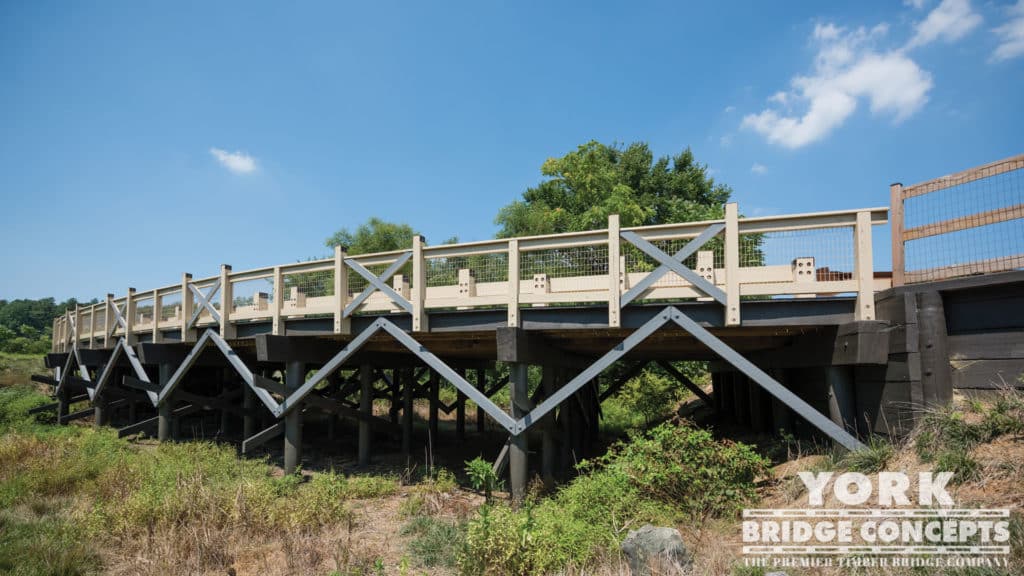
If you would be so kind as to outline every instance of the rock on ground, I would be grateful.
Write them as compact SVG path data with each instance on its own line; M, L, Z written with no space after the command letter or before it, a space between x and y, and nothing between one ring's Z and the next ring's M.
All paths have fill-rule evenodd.
M636 530L630 531L621 546L633 576L650 576L656 574L681 574L692 566L692 559L690 553L684 544L677 529L665 527L657 527L647 524Z

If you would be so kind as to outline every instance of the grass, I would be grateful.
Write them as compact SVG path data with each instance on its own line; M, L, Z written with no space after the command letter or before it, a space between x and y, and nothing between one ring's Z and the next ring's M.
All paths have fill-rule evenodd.
M10 386L29 383L31 374L44 373L46 370L44 366L42 356L38 354L14 354L0 351L0 387Z
M459 553L465 538L466 526L464 522L430 516L415 516L404 525L401 534L412 537L408 546L410 551L421 565L427 567L441 566L450 568L455 567Z

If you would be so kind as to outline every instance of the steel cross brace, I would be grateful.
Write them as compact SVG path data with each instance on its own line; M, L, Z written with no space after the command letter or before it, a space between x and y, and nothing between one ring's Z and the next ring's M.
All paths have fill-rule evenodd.
M108 337L113 337L119 324L123 330L127 331L127 324L120 309L111 300L107 300L107 304L114 316L114 321L111 326L105 327ZM126 299L125 305L125 313L127 313L128 303Z
M218 278L209 288L205 295L193 284L189 281L188 286L195 297L195 301L200 305L196 308L192 316L187 325L188 328L193 328L201 315L203 309L207 310L216 323L220 323L220 314L212 304L211 300L220 288L222 284Z
M514 435L523 433L585 385L664 325L670 323L675 323L700 341L738 370L756 382L773 396L795 411L836 442L851 451L862 449L864 445L853 436L768 375L748 360L673 306L668 306L644 324L615 347L521 418L515 422L510 431Z
M121 354L125 354L138 380L152 384L133 348L127 344L126 340L122 336L115 345L113 350L97 380L94 388L87 388L91 401L98 397L109 381L114 367L118 360ZM146 388L145 392L154 406L156 406L158 397L156 393Z
M624 307L635 299L648 289L665 274L671 270L691 283L695 287L722 304L726 306L726 296L724 292L685 266L680 262L691 255L725 228L725 224L713 224L696 237L690 241L674 255L670 256L633 231L622 231L620 236L659 262L660 266L650 273L622 296L620 300L620 306Z
M281 417L298 406L314 387L336 370L377 332L383 331L387 333L474 402L505 428L511 431L515 424L515 420L493 402L479 390L400 328L386 318L379 318L350 342L309 379L282 402L277 409L272 409L276 417Z
M379 290L389 297L393 302L411 314L413 309L412 304L386 284L387 280L393 276L401 267L411 259L412 251L405 253L387 268L380 276L376 276L355 260L350 258L345 260L345 264L367 280L370 284L343 310L343 317L350 317L374 291Z

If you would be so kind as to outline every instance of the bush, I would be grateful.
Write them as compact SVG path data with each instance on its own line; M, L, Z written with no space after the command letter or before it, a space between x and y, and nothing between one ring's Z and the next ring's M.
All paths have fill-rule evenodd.
M726 440L716 441L709 431L696 428L686 422L678 425L666 423L627 443L618 443L595 464L627 477L645 497L675 506L678 511L692 518L733 514L756 496L754 480L768 473L769 461L747 445Z
M472 460L467 461L465 470L472 486L475 490L483 492L487 501L491 501L493 491L500 490L503 484L494 471L492 464L480 457L478 457Z
M619 556L618 546L629 528L646 523L666 523L683 518L696 518L708 515L730 515L755 497L754 480L767 472L768 461L743 444L716 440L707 432L683 423L661 425L627 443L618 443L605 457L580 467L585 473L562 488L552 498L537 502L527 501L521 509L515 510L504 504L483 506L467 526L465 550L459 555L459 567L465 574L536 574L571 569L584 570L606 556Z

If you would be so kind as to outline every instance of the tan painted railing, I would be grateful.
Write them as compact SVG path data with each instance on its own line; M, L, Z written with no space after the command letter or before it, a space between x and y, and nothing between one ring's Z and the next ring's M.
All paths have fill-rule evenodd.
M124 296L109 295L102 303L79 307L54 320L54 351L67 351L75 342L84 347L111 347L117 339L161 341L167 331L180 331L184 341L195 341L197 332L214 327L226 338L236 337L238 325L254 322L270 323L271 333L282 334L286 320L301 318L333 318L333 333L349 334L351 317L357 314L410 313L413 331L428 331L430 312L439 310L497 308L506 310L509 326L518 326L520 308L589 304L608 308L608 326L619 327L621 308L640 301L718 300L722 305L725 325L741 324L740 301L745 298L790 297L805 298L846 294L857 297L856 318L874 319L873 292L890 287L889 278L875 278L872 261L872 226L887 223L887 208L748 218L739 218L736 204L728 204L725 219L620 229L618 216L611 216L606 230L429 246L418 236L410 250L349 256L338 246L332 258L239 271L223 265L218 275L196 279L185 273L179 283L145 291L128 290Z

